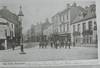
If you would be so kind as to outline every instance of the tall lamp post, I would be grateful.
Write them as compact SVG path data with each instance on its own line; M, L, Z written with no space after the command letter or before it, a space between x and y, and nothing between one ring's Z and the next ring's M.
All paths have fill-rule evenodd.
M23 39L22 26L22 20L24 15L22 11L22 6L20 6L19 14L18 14L20 25L19 24L20 28L20 40L21 52L20 54L25 54L23 44Z

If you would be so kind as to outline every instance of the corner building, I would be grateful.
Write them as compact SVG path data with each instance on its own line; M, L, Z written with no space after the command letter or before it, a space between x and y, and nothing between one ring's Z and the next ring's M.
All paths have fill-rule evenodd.
M72 33L72 41L75 45L76 46L85 46L89 47L94 46L92 47L97 47L97 40L98 42L97 37L97 29L96 14L96 8L95 4L93 4L91 5L85 9L87 11L85 12L81 12L74 20L71 25L72 30L71 35Z
M58 39L65 40L70 40L72 43L72 38L73 40L71 32L72 31L71 26L71 25L73 21L81 12L85 12L84 8L83 8L79 6L78 7L76 3L71 4L73 5L67 4L67 6L63 11L59 12L52 17L52 22L54 23L53 28L53 34L57 35L58 38L56 39L60 38Z

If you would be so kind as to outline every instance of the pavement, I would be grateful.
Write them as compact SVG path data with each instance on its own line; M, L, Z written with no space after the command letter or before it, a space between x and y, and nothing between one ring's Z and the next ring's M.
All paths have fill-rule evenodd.
M24 52L26 52L26 54L20 54L21 52L20 51L20 47L17 48L13 51L12 49L6 50L1 50L0 53L0 61L6 62L11 61L46 61L53 60L51 61L62 60L82 60L86 59L84 60L89 59L97 59L98 57L98 49L93 47L71 47L71 49L60 48L58 49L47 47L49 48L37 48L39 47L26 48L25 47Z
M8 62L8 63L10 62L34 62L31 65L27 66L23 67L25 66L20 67L20 66L9 67L9 66L6 67L6 64L4 67L0 67L0 68L100 68L100 66L97 61L98 57L98 48L92 47L71 47L71 49L59 48L58 49L47 47L49 48L40 48L38 47L38 43L35 43L33 47L33 43L28 43L30 44L26 44L24 47L24 52L27 54L19 54L21 53L20 51L20 47L16 47L14 51L12 49L4 50L0 50L0 62L5 62L3 63ZM76 65L78 64L74 65L68 65L71 63L73 64L73 62L78 63L80 63L80 59L81 60L86 60L85 62L83 61L81 61L82 64L82 62L88 65ZM52 64L48 66L48 65L46 67L45 64L47 64L48 63L44 63L43 62L44 62L48 61L46 62L50 61L54 61L51 63ZM87 61L88 60L92 60L91 59L95 61L89 62L92 64L88 64ZM39 65L41 64L42 61L42 63L43 64L44 64L44 66ZM63 64L61 64L61 60L62 61L66 61L64 62L62 62ZM67 64L63 65L65 62L66 63L68 64L66 65ZM69 61L70 61L72 62L68 62ZM78 59L79 61L77 61ZM60 60L60 64L59 62ZM21 63L17 63L19 64Z

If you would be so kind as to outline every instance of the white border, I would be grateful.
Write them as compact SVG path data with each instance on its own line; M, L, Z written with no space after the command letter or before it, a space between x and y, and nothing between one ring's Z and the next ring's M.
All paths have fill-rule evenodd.
M36 61L30 62L0 62L0 67L31 67L44 66L60 66L73 65L96 65L100 64L100 57L99 59L100 55L100 45L99 47L100 41L99 43L100 37L100 27L99 29L100 25L99 23L100 21L100 6L99 8L100 4L100 0L69 0L71 1L95 1L96 3L96 11L97 19L96 17L97 21L97 26L98 40L98 59L97 60L93 59L89 60L69 60L61 61L63 60L59 61L38 61L34 62ZM67 0L67 1L68 1L68 0Z
M15 66L20 67L33 67L46 66L66 66L79 65L98 65L98 63L99 65L98 60L69 60L65 61L43 61L29 62L4 62L0 63L0 66L3 67L17 67Z

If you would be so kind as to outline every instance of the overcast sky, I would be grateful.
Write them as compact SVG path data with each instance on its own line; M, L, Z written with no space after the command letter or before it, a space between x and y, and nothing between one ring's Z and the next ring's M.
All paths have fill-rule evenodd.
M20 4L21 6L22 4L22 9L24 14L23 25L23 29L25 33L26 31L26 30L30 28L31 24L36 24L38 22L43 22L46 18L50 18L49 19L56 13L63 10L65 7L66 9L66 3L74 3L69 1L71 0L67 1L69 0L0 0L0 8L3 8L1 7L5 5L9 7L7 8L14 13L18 14ZM82 0L78 1L80 0L72 0L75 2L79 5L84 6L82 7L90 5L90 4L95 2L91 2L95 0L87 0L89 1L85 0L86 1Z

